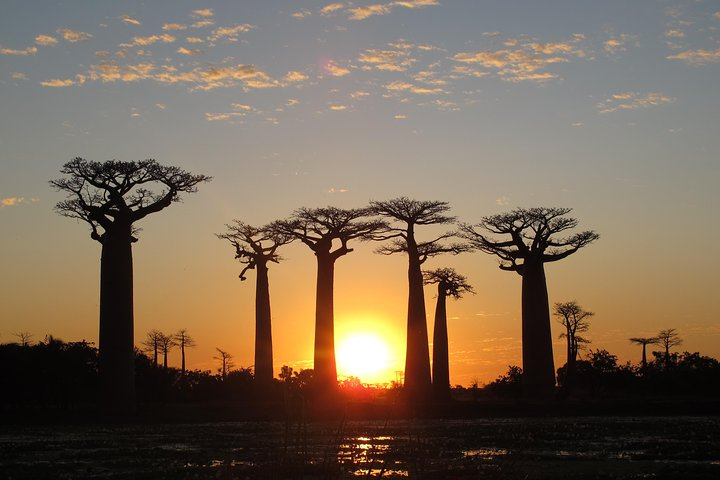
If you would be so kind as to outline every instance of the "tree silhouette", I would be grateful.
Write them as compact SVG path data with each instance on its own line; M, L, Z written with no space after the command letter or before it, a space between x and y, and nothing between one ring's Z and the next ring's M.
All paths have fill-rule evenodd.
M211 177L191 174L177 167L160 165L154 160L123 162L114 160L98 162L75 158L63 166L60 171L65 177L50 182L57 190L68 194L68 198L55 206L59 214L87 222L91 228L91 238L102 244L100 291L99 372L103 405L108 412L129 413L135 410L133 322L133 288L132 243L136 242L137 229L135 223L154 213L161 211L179 198L181 192L195 192L199 183L209 181ZM160 192L153 192L152 187L160 187Z
M555 238L556 235L576 227L579 223L576 219L563 217L572 210L568 208L518 208L510 212L484 217L478 225L463 225L461 229L465 238L471 242L478 250L495 255L501 260L500 269L518 273L522 278L522 337L523 359L523 382L528 395L543 395L551 393L555 380L547 285L544 264L564 259L600 237L593 231L586 231L563 238ZM497 240L477 231L476 227L496 235L508 235L509 239Z
M179 346L181 353L181 374L184 376L186 372L186 356L185 349L195 347L196 343L194 339L187 334L187 329L180 329L174 336L174 341L175 345Z
M161 334L158 340L158 345L160 353L162 353L163 357L163 368L166 369L168 368L168 357L169 351L177 345L174 335Z
M272 222L270 228L275 232L297 238L314 252L317 262L316 314L314 353L314 371L315 385L323 391L334 390L337 385L337 376L334 339L334 268L337 259L353 251L347 244L352 240L371 240L385 226L384 222L367 218L369 213L368 209L341 209L334 207L311 209L305 208L297 209L289 220ZM334 249L334 240L340 243Z
M245 266L239 276L242 281L246 280L245 273L251 269L256 270L256 282L255 315L256 324L255 335L255 379L266 384L273 380L273 360L271 315L268 274L268 262L278 263L281 258L276 252L278 248L292 241L294 237L271 229L267 227L256 228L235 219L233 224L227 226L229 232L217 236L229 241L235 249L235 257Z
M459 274L453 268L443 268L430 271L423 271L424 284L437 284L437 299L433 332L432 381L434 391L439 398L448 398L450 391L449 366L449 349L446 306L446 300L449 295L458 300L465 293L475 293L465 277Z
M164 335L160 330L153 329L146 334L146 338L141 344L146 352L152 353L153 357L153 364L156 368L158 365L158 356L160 349L160 343Z
M220 361L220 367L218 370L221 374L222 379L225 380L229 371L233 368L234 364L233 360L233 355L219 348L215 348L219 355L212 358Z
M403 196L389 201L372 201L370 205L373 213L388 218L392 222L386 229L386 239L392 239L391 243L379 248L376 252L386 255L404 253L408 255L408 287L407 343L404 383L410 398L421 400L427 397L431 390L431 378L426 315L421 267L428 258L444 253L458 254L469 249L467 245L459 243L448 244L445 241L455 236L455 232L447 232L431 240L418 242L415 237L417 226L446 225L455 223L455 217L445 215L450 209L448 202L438 201L416 201Z
M591 342L578 334L588 331L590 317L594 316L594 313L583 309L575 300L569 302L558 302L554 304L553 313L558 318L558 322L565 328L565 332L560 334L560 338L566 338L567 344L567 353L565 382L564 386L568 387L572 386L576 371L576 363L579 350L582 344L590 343Z
M659 338L656 337L635 337L628 339L633 343L642 345L642 353L641 366L644 371L647 367L647 363L646 348L648 344L656 344Z
M20 345L24 347L29 346L32 344L32 339L34 335L27 331L22 331L14 334L20 341Z
M674 328L672 329L668 329L662 330L657 334L656 339L657 344L663 347L664 351L664 355L665 367L669 366L670 360L671 359L670 352L670 348L681 345L683 342L679 335Z

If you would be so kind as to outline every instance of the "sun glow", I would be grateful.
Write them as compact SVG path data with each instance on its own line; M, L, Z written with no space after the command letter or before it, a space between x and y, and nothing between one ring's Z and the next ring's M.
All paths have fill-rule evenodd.
M392 373L391 356L388 344L376 334L363 332L350 334L339 342L336 351L338 370L339 376L354 376L367 383L375 383L388 382Z

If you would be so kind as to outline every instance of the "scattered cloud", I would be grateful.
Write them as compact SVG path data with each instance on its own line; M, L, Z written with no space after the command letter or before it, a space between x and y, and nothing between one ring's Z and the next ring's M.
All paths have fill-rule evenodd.
M365 97L369 96L371 94L365 91L355 91L350 94L350 96L354 99Z
M214 21L209 19L204 19L206 20L200 20L191 24L192 29L193 28L202 28L212 26L216 23Z
M244 116L246 114L239 112L231 112L227 113L205 113L206 121L222 121L229 120L235 118Z
M187 25L178 23L165 23L162 27L163 30L168 31L179 31L188 29Z
M171 43L175 41L176 37L172 35L166 33L166 34L146 36L147 37L133 37L133 45L138 46L146 46L154 44L159 42L164 43Z
M617 34L619 35L614 35L604 42L603 48L606 53L611 55L626 51L628 43L634 40L636 38L634 36L627 34Z
M21 50L15 49L11 49L0 46L0 55L13 55L22 56L35 55L38 51L37 47L32 46Z
M350 70L344 67L337 65L334 61L330 60L323 63L321 66L322 71L327 74L333 76L337 77L341 77L346 75L350 73Z
M311 15L312 14L309 10L305 9L304 9L291 13L292 17L299 18L304 18Z
M12 72L10 77L16 80L28 80L28 76L25 74L21 72Z
M680 60L690 65L704 65L710 63L720 62L720 48L713 50L707 50L701 49L684 51L677 54L666 57L667 59Z
M656 92L652 93L642 94L635 92L623 92L611 95L608 99L600 102L596 105L600 113L611 113L620 110L633 110L668 104L674 102L675 98Z
M303 73L299 71L291 71L283 78L287 82L298 82L303 81L308 79L308 76Z
M406 71L416 60L410 57L408 49L388 50L369 49L362 53L358 59L358 61L364 64L366 69L373 69L389 71L398 71L396 72Z
M344 111L349 109L349 107L345 105L330 105L329 109L332 111Z
M321 15L323 15L327 16L332 14L344 8L344 4L340 3L332 3L322 7L320 11Z
M220 27L214 30L209 38L210 41L216 41L223 38L229 41L237 41L237 37L242 33L245 33L256 27L248 24L240 24L230 27Z
M202 43L205 41L201 38L195 37L188 37L185 39L188 43L193 44Z
M9 207L16 206L21 204L30 203L35 203L40 200L37 198L26 199L25 197L8 197L0 199L0 208L5 207Z
M126 15L125 15L121 17L121 20L126 24L135 25L139 26L142 23L138 20L133 18Z
M40 34L42 35L37 35L35 38L35 42L37 45L44 46L50 46L58 44L58 40L52 36L46 35Z
M399 120L403 119L407 119L407 115L401 114L396 114L398 115L394 115L394 119L398 119Z
M65 28L61 28L56 31L59 35L62 35L65 40L71 43L75 43L82 42L86 41L93 37L91 34L85 32L77 31Z
M439 5L438 0L399 0L384 4L378 4L348 9L350 20L363 20L376 15L386 15L392 12L395 7L414 8L419 8Z
M444 93L443 89L437 88L430 88L420 87L410 83L401 81L394 81L390 83L383 86L388 90L392 92L409 92L417 94L437 94Z
M192 12L193 16L206 18L215 16L214 15L214 11L211 7L206 9L201 9L193 10Z
M51 80L41 81L39 84L45 87L60 88L75 86L75 81L71 79L49 79Z
M331 194L340 193L346 193L350 191L349 189L345 188L338 188L332 187L326 192Z
M571 124L571 126L576 127L581 127L585 124L582 122L575 122Z
M185 47L181 47L177 49L177 53L190 56L200 55L203 51L199 49L190 49Z
M300 102L300 101L296 99L288 99L286 103L285 102L285 106L289 107L293 107L301 103Z
M155 105L158 109L163 110L164 110L168 107L164 104L160 103L156 103Z
M681 30L675 29L671 29L667 31L666 30L665 35L666 37L677 38L683 38L687 35Z

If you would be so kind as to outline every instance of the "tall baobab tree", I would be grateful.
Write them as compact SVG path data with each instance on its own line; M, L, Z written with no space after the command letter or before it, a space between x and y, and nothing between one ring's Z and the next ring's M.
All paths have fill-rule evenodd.
M468 245L459 243L446 243L455 236L455 232L447 232L427 241L417 241L415 237L417 226L454 224L456 218L445 214L451 209L447 202L439 201L420 201L402 197L385 201L372 201L370 207L373 213L389 219L390 223L386 230L386 238L393 240L388 244L381 247L376 252L386 255L401 253L408 254L408 300L406 356L404 385L411 399L424 400L431 392L431 376L426 315L421 267L431 257L445 253L457 254L469 250Z
M657 337L635 337L628 339L633 343L642 345L642 350L641 367L644 372L647 366L647 362L646 349L648 344L655 344L659 341Z
M674 328L672 329L668 329L662 330L657 334L656 339L656 344L662 346L664 350L664 355L665 367L669 366L670 360L670 348L681 345L683 342L679 335Z
M168 368L168 354L177 344L175 341L174 335L162 334L159 338L158 344L160 353L163 355L163 368L166 369Z
M234 366L233 355L219 348L215 348L219 355L212 358L220 361L220 367L218 371L220 372L223 381L226 379L227 375L232 369Z
M372 240L375 234L385 227L384 222L368 218L369 211L365 208L353 209L341 209L334 207L312 209L304 208L296 210L290 219L273 222L270 227L273 231L296 238L310 248L316 256L317 266L316 310L314 352L314 381L319 388L326 391L334 389L337 384L337 376L334 339L334 270L337 259L353 251L348 245L351 240Z
M181 352L181 372L184 376L186 372L186 356L185 349L195 347L196 343L194 339L187 334L187 329L180 329L174 336L174 341L175 345L179 347Z
M137 241L137 228L135 224L149 215L161 211L179 199L179 193L195 193L198 184L209 181L211 177L191 174L177 167L160 165L155 160L98 162L75 158L61 168L62 178L49 182L52 186L68 195L67 199L58 203L55 208L60 215L85 221L91 227L91 237L102 245L100 283L99 372L102 403L108 412L129 413L135 410L133 319L133 283L132 244Z
M443 268L429 271L423 271L424 284L437 284L437 299L433 332L432 381L433 389L439 398L448 398L450 391L449 366L449 343L448 336L446 300L448 296L458 299L466 293L475 293L465 277L459 274L452 268Z
M162 339L165 335L159 330L154 329L147 332L145 340L141 344L146 352L152 353L153 357L153 364L156 368L158 365L158 356L160 349L160 343Z
M527 395L545 395L551 392L555 384L555 378L547 285L545 274L545 264L566 258L599 238L595 231L585 231L562 238L555 238L558 234L574 228L578 225L577 219L564 217L572 210L568 208L518 208L510 212L484 217L478 225L462 225L463 237L471 242L478 250L495 255L500 258L500 269L518 273L522 278L522 333L523 381ZM497 240L475 229L481 229L491 234L508 236L507 240Z
M582 344L590 342L579 334L589 330L590 325L589 320L595 313L584 309L575 301L569 302L558 302L553 305L553 314L558 318L558 322L564 327L565 332L561 333L560 338L565 338L567 342L567 351L566 370L565 387L571 386L574 380L575 376L577 356Z
M278 263L281 258L277 253L278 248L291 242L295 237L264 227L257 228L236 220L231 224L227 225L228 232L217 237L228 240L235 249L235 257L245 266L239 276L242 281L246 280L246 271L254 269L256 273L255 318L256 322L255 337L255 380L264 383L270 383L273 378L273 360L271 315L268 274L268 262Z

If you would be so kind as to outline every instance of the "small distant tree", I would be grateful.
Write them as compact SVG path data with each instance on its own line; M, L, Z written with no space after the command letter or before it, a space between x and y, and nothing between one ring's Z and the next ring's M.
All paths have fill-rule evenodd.
M184 377L186 370L186 356L185 349L195 347L196 343L194 339L187 334L187 329L180 329L174 336L174 343L180 348L181 354L181 372Z
M164 334L158 330L153 329L146 334L146 338L141 344L144 351L152 354L153 358L153 364L156 368L158 365L158 355L160 350L160 346L161 340L164 336Z
M212 357L220 362L220 367L218 371L221 375L221 379L225 380L229 372L234 366L233 357L230 353L220 349L221 348L215 348L219 355Z
M465 277L451 268L442 268L429 271L422 271L425 285L437 284L437 299L433 332L432 382L436 394L441 397L448 397L450 390L449 367L449 346L447 322L446 300L448 296L458 299L466 293L475 293Z
M578 223L577 219L564 217L570 212L571 208L517 208L511 212L485 217L476 225L463 225L461 229L464 237L479 250L497 256L500 260L500 270L517 272L522 278L522 335L523 381L527 394L531 396L545 396L551 392L555 384L555 377L547 284L545 273L545 264L562 260L598 239L599 235L593 231L585 231L560 238L556 236L576 227ZM504 235L506 239L496 240L484 232L494 235Z
M255 313L256 326L255 331L255 379L261 382L268 383L273 379L273 359L271 315L268 273L268 262L278 263L281 259L277 252L278 248L291 242L295 237L268 227L257 228L236 220L233 224L227 225L228 232L217 237L228 240L235 249L235 258L245 265L239 276L242 281L246 280L245 273L252 269L256 270Z
M163 354L163 368L166 369L168 368L168 355L170 350L177 346L174 335L161 334L158 341L159 352Z
M301 241L315 254L317 264L316 313L314 351L314 373L315 385L322 391L334 390L337 386L337 375L334 336L334 283L335 261L354 250L348 246L351 240L372 240L384 226L384 222L369 218L370 211L366 208L352 209L341 209L334 207L312 209L304 208L296 210L290 219L273 222L269 228L278 234L291 236Z
M67 199L58 203L55 208L59 214L86 222L91 228L91 238L102 244L100 281L99 375L102 403L107 412L123 414L132 413L136 407L134 359L133 277L132 244L137 241L137 222L168 207L180 199L180 193L194 193L199 184L210 180L209 176L192 174L174 166L162 166L152 159L128 162L116 161L98 162L86 160L78 157L65 164L60 171L65 177L49 182L53 187L69 195Z
M14 334L14 336L18 338L20 342L20 345L24 347L30 346L32 343L32 339L34 335L29 332L25 331L21 331Z
M566 364L565 387L571 386L575 376L578 353L583 344L587 344L591 342L579 334L589 330L590 324L589 322L594 313L583 309L575 300L569 302L558 302L554 304L553 313L558 318L558 322L565 328L565 332L560 334L560 338L565 338L567 342L567 359Z
M406 254L408 258L408 301L406 357L404 379L404 386L408 393L408 397L417 400L423 400L430 394L432 385L425 304L423 285L422 265L430 258L445 253L458 254L470 250L469 245L458 242L448 242L456 236L455 231L449 231L427 241L417 241L416 236L416 227L434 225L451 225L455 223L455 217L447 215L450 210L450 203L441 201L420 201L402 197L384 201L371 201L370 206L373 213L386 218L391 222L387 229L386 238L392 241L376 250L382 255Z
M664 358L666 367L669 366L670 360L671 359L670 350L673 347L681 345L683 342L679 335L674 328L672 329L668 329L662 330L657 334L656 339L656 343L662 347L664 351Z
M642 350L641 367L644 371L647 367L647 360L646 349L648 344L656 344L658 340L657 337L635 337L628 339L634 344L642 345Z

